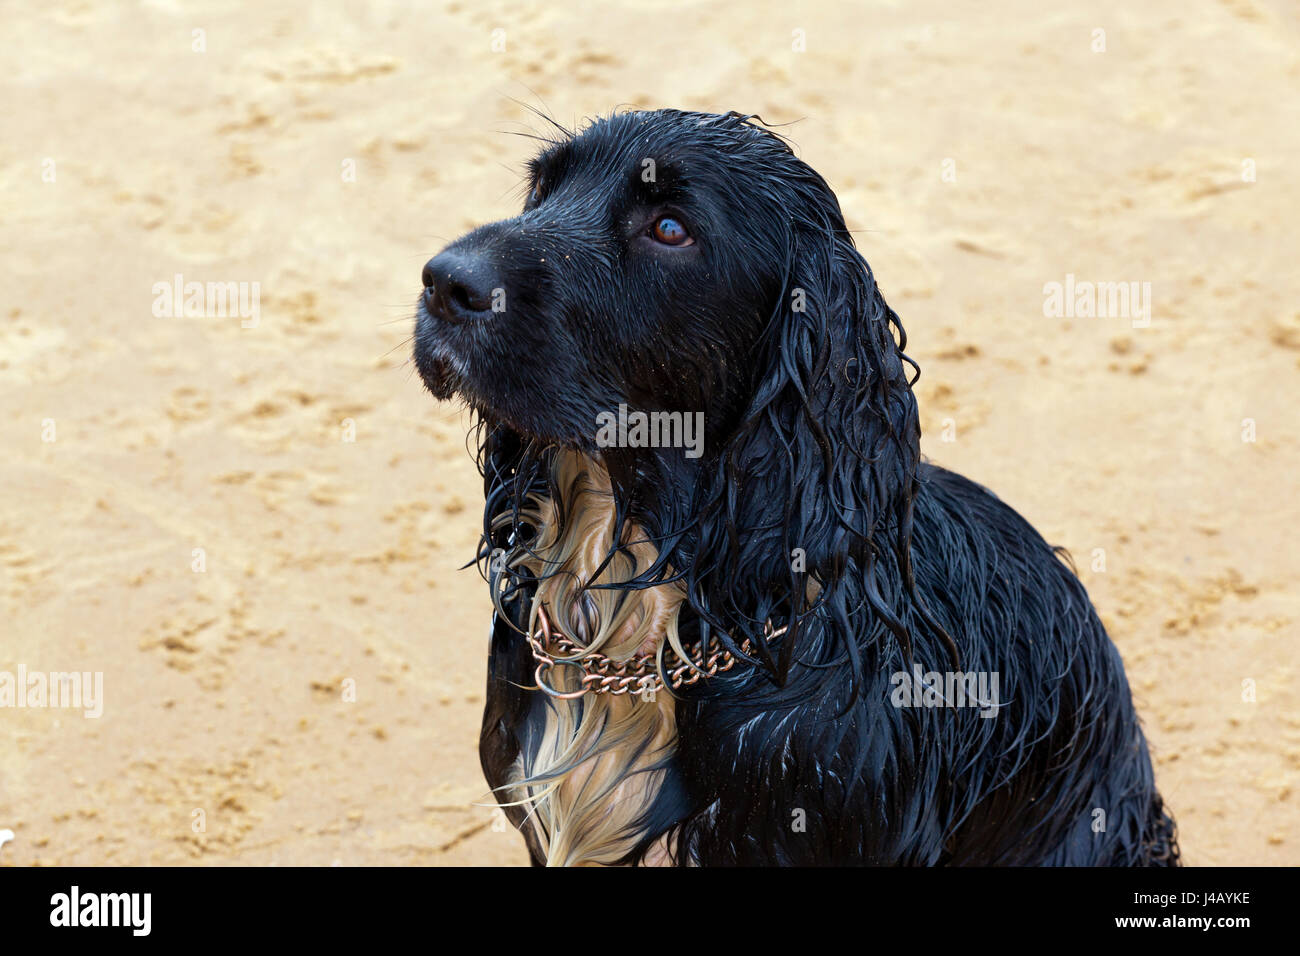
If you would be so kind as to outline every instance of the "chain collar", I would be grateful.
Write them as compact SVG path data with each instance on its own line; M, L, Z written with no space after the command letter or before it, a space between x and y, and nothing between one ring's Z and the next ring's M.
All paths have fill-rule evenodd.
M537 623L527 636L537 666L535 672L537 687L549 695L559 699L575 699L590 693L621 695L631 693L653 694L664 688L664 679L656 665L656 654L638 654L620 662L598 652L577 658L586 649L560 633L551 621L544 605L537 608ZM670 658L679 662L665 668L668 684L674 690L695 684L701 679L731 670L736 665L736 658L722 646L716 637L712 637L695 660L681 660L671 646L664 646L665 664ZM561 692L546 683L545 674L557 666L575 667L582 672L579 688L571 692ZM774 629L770 619L764 626L764 639L769 642L784 633L788 628ZM746 638L739 647L746 654L752 654L753 644Z

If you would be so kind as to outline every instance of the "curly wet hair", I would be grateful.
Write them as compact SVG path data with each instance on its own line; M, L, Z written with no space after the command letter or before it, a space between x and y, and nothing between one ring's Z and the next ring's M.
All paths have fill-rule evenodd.
M433 395L462 398L476 414L486 504L480 561L496 606L481 751L485 773L538 862L575 862L574 840L559 841L560 816L537 812L572 772L617 747L629 752L591 799L612 799L635 773L654 780L599 862L700 864L1165 865L1179 861L1172 819L1164 810L1120 658L1067 560L992 492L921 459L915 364L905 353L906 333L854 243L833 190L779 135L753 116L660 110L619 112L572 131L553 123L529 169L523 212L460 237L425 266L414 361ZM683 653L715 640L737 660L735 668L674 692L638 746L631 711L614 713L592 695L559 702L536 690L527 634L546 600L580 643L630 652L656 638L640 605L649 594L671 594L671 622L658 637ZM598 441L599 416L616 409L704 415L700 451ZM573 462L584 463L608 513L599 554L575 571L579 540L555 550L593 499L572 492ZM960 707L935 682L947 674L993 675L999 699ZM566 744L546 744L559 708L566 708Z

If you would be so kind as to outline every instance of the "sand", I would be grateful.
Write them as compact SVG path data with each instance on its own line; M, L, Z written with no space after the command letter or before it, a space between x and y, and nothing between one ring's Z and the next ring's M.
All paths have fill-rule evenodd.
M542 105L565 123L621 105L747 110L784 124L802 156L831 181L920 362L925 454L990 486L1074 558L1124 658L1189 864L1300 863L1300 710L1295 702L1300 551L1295 548L1300 315L1297 252L1300 20L1288 2L1091 4L1073 13L1046 13L1039 2L850 4L556 3L357 4L335 13L318 4L52 2L7 9L0 65L0 245L6 293L0 321L0 671L103 673L102 716L53 707L0 708L1 864L520 864L522 841L495 823L475 755L485 667L486 591L467 561L479 522L479 481L466 451L464 415L427 397L407 358L421 264L465 228L514 213L534 119L519 102ZM1072 282L1149 282L1150 316L1045 315L1045 285ZM183 282L258 284L258 316L177 313L166 287Z

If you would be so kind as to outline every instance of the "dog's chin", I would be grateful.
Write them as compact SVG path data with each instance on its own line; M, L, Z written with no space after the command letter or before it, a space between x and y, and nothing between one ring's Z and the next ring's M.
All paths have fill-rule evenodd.
M504 425L524 438L586 451L594 449L593 439L572 423L554 420L546 412L545 401L510 396L499 391L500 382L483 383L477 380L471 363L443 344L426 342L416 346L414 358L417 371L428 392L439 401L460 400L483 421Z
M462 363L444 352L439 351L434 354L421 354L417 356L416 363L419 374L426 388L433 397L440 401L460 400L479 417L486 421L500 423L508 426L525 437L538 438L536 423L524 420L529 417L513 415L484 390L478 388Z
M457 396L459 388L459 380L452 363L445 358L433 357L416 361L419 373L426 388L438 401L449 401Z
M469 378L459 378L454 388L454 395L464 401L466 405L481 420L487 423L504 426L524 439L547 445L557 445L588 454L595 452L595 445L591 435L584 435L578 427L569 422L553 419L544 408L538 408L530 401L512 401L490 389L481 389Z

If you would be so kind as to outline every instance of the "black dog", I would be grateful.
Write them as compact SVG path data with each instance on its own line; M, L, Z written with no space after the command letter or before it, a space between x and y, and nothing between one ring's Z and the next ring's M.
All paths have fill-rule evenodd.
M427 264L415 338L415 364L435 397L462 396L477 414L486 499L482 563L496 601L481 752L486 777L538 863L1028 865L1177 865L1174 823L1164 811L1120 659L1075 575L1028 523L986 489L920 459L914 364L904 353L905 333L851 239L828 184L752 117L665 111L620 113L555 137L531 166L530 191L521 215L471 231Z

